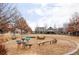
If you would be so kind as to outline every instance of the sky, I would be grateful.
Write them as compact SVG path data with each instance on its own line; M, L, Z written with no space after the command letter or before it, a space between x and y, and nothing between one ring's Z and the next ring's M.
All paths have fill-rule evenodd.
M51 27L49 26L54 27L54 24L58 29L58 27L62 27L64 23L68 23L70 18L72 17L72 14L76 13L74 12L79 12L79 3L17 3L16 5L18 9L21 13L23 17L24 17L28 24L32 29L33 30L34 30L36 26L42 27L46 25L48 26L46 27Z

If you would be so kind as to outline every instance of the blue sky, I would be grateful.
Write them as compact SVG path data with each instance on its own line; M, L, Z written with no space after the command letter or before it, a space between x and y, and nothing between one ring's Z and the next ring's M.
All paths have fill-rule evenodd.
M46 23L49 28L49 26L54 27L52 26L56 25L56 27L62 27L64 23L65 23L69 22L69 18L71 18L72 14L75 12L79 12L79 6L78 8L79 4L78 3L72 4L74 3L68 3L70 4L65 3L67 4L63 3L65 4L61 3L20 3L16 4L18 9L21 13L22 15L25 19L29 25L32 29L33 31L34 29L37 25L41 27L45 25Z

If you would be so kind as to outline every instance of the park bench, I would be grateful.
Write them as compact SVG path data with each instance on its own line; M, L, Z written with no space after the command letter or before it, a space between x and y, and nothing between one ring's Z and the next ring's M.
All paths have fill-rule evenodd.
M40 46L42 44L43 46L45 42L41 42L37 44Z
M37 39L40 40L44 40L45 38L45 36L41 37L43 36L37 36Z
M54 43L57 43L57 40L55 39L51 41L52 45Z
M38 43L39 47L40 45L44 45L44 44L49 42L50 44L57 43L57 40L55 39L53 40L47 41L43 41Z
M57 42L57 40L55 39L53 40L48 41L50 42L50 44L58 43Z
M39 45L44 45L46 43L50 41L41 41L43 42L39 42L38 45L41 46Z

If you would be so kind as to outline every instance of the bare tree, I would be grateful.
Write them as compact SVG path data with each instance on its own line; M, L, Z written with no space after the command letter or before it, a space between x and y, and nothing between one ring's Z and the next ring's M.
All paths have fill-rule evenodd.
M0 3L0 29L2 29L3 31L5 30L6 32L8 28L7 25L9 25L9 24L15 24L16 20L19 19L20 16L18 11L16 7L14 4ZM15 18L18 17L17 19ZM19 17L18 17L19 16Z
M27 31L31 32L32 31L30 27L29 27L27 23L23 17L20 18L20 19L16 21L16 27L19 29L21 29L21 35L23 31L25 32L29 32Z
M21 15L17 8L16 9L16 5L14 4L0 3L0 31L6 32L10 31L15 33L16 28L21 29L21 34L23 30L24 31L27 31L25 32L32 31L30 27L27 25L27 23L23 17L21 17Z
M72 16L71 20L70 18L70 23L68 25L67 31L73 33L74 31L76 36L78 31L79 31L78 27L79 29L79 13L75 12Z

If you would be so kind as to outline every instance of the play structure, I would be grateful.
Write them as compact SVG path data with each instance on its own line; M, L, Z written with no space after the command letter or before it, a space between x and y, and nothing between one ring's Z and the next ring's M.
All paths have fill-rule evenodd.
M26 46L30 46L28 47L31 48L32 44L29 44L29 40L31 40L31 37L27 36L19 40L16 40L17 48L20 48L22 44L22 48L25 48Z
M45 36L37 36L37 39L40 40L44 40L45 38Z

